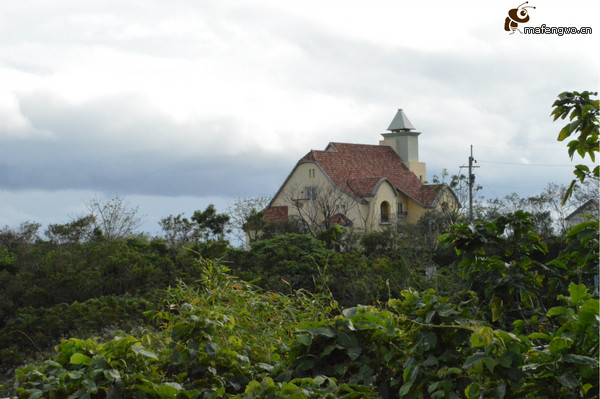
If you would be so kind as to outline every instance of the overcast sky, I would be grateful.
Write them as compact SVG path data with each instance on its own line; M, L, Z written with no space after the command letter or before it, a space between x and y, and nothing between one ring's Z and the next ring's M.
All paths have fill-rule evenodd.
M471 144L478 163L477 182L483 185L485 197L498 197L514 191L526 196L541 192L548 182L569 183L573 169L564 144L555 141L563 122L551 122L551 104L562 90L599 90L600 4L597 0L529 1L530 21L519 26L592 27L592 35L511 35L503 29L509 9L519 7L520 1L284 1L280 0L160 1L19 0L0 4L0 226L15 226L26 220L48 223L63 223L85 211L85 201L123 195L145 215L144 231L155 231L159 218L183 212L187 215L214 202L221 211L236 198L273 195L299 158L312 149L324 149L329 141L376 144L400 107L421 134L419 160L427 163L428 180L445 168L456 174L467 163Z

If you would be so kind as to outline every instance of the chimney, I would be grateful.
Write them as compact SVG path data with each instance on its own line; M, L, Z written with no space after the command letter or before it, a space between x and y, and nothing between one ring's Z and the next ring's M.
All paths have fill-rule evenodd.
M387 130L391 133L382 133L384 140L379 140L379 145L386 145L392 147L406 165L422 182L426 182L426 164L418 161L418 136L422 133L415 131L414 127L404 113L402 109L398 110Z

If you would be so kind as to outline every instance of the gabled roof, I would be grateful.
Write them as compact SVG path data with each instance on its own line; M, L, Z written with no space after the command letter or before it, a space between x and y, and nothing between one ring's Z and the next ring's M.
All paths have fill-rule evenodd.
M354 197L370 196L380 184L386 180L398 191L402 192L424 207L432 207L443 185L424 185L414 173L410 171L393 149L388 146L341 143L329 143L325 151L312 150L297 163L314 162L321 168L334 184Z
M598 213L598 209L599 207L597 199L589 199L575 210L565 217L565 220L569 220L575 217L585 214L591 214Z

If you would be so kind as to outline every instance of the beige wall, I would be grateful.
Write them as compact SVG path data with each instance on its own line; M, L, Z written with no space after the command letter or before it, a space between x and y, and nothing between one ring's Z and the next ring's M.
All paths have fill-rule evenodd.
M340 206L340 213L348 215L351 208L356 208L358 204L352 197L333 185L329 179L315 163L303 163L298 165L292 175L291 175L274 200L271 206L288 206L288 216L300 216L299 212L292 199L302 199L299 203L302 207L302 212L306 214L315 214L319 210L310 208L315 206L313 201L306 200L307 196L307 187L316 187L318 194L331 196L333 202ZM346 206L346 211L342 210L342 206Z
M388 224L396 222L397 206L398 197L395 191L389 182L385 181L378 187L374 196L366 198L368 204L362 204L354 209L349 217L353 220L355 229L367 231L378 230L385 228L386 224L381 224L381 205L385 200L389 205L390 212Z
M407 220L406 220L408 224L414 224L426 213L427 209L423 207L411 199L409 199L409 203L408 210Z
M436 210L447 210L452 212L456 212L460 209L460 205L455 196L448 189L444 189L435 207Z

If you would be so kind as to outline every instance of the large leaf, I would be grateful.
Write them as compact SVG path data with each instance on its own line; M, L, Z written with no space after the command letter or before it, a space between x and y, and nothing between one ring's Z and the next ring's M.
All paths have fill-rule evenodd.
M587 289L585 285L583 284L578 284L570 283L569 286L569 291L571 298L571 300L573 304L577 304L584 299L587 295Z
M89 365L90 364L92 359L89 357L81 353L74 353L70 358L70 364L78 365L79 364Z
M155 354L142 348L142 347L138 345L134 345L130 348L137 354L146 357L154 359L158 359L158 356Z

